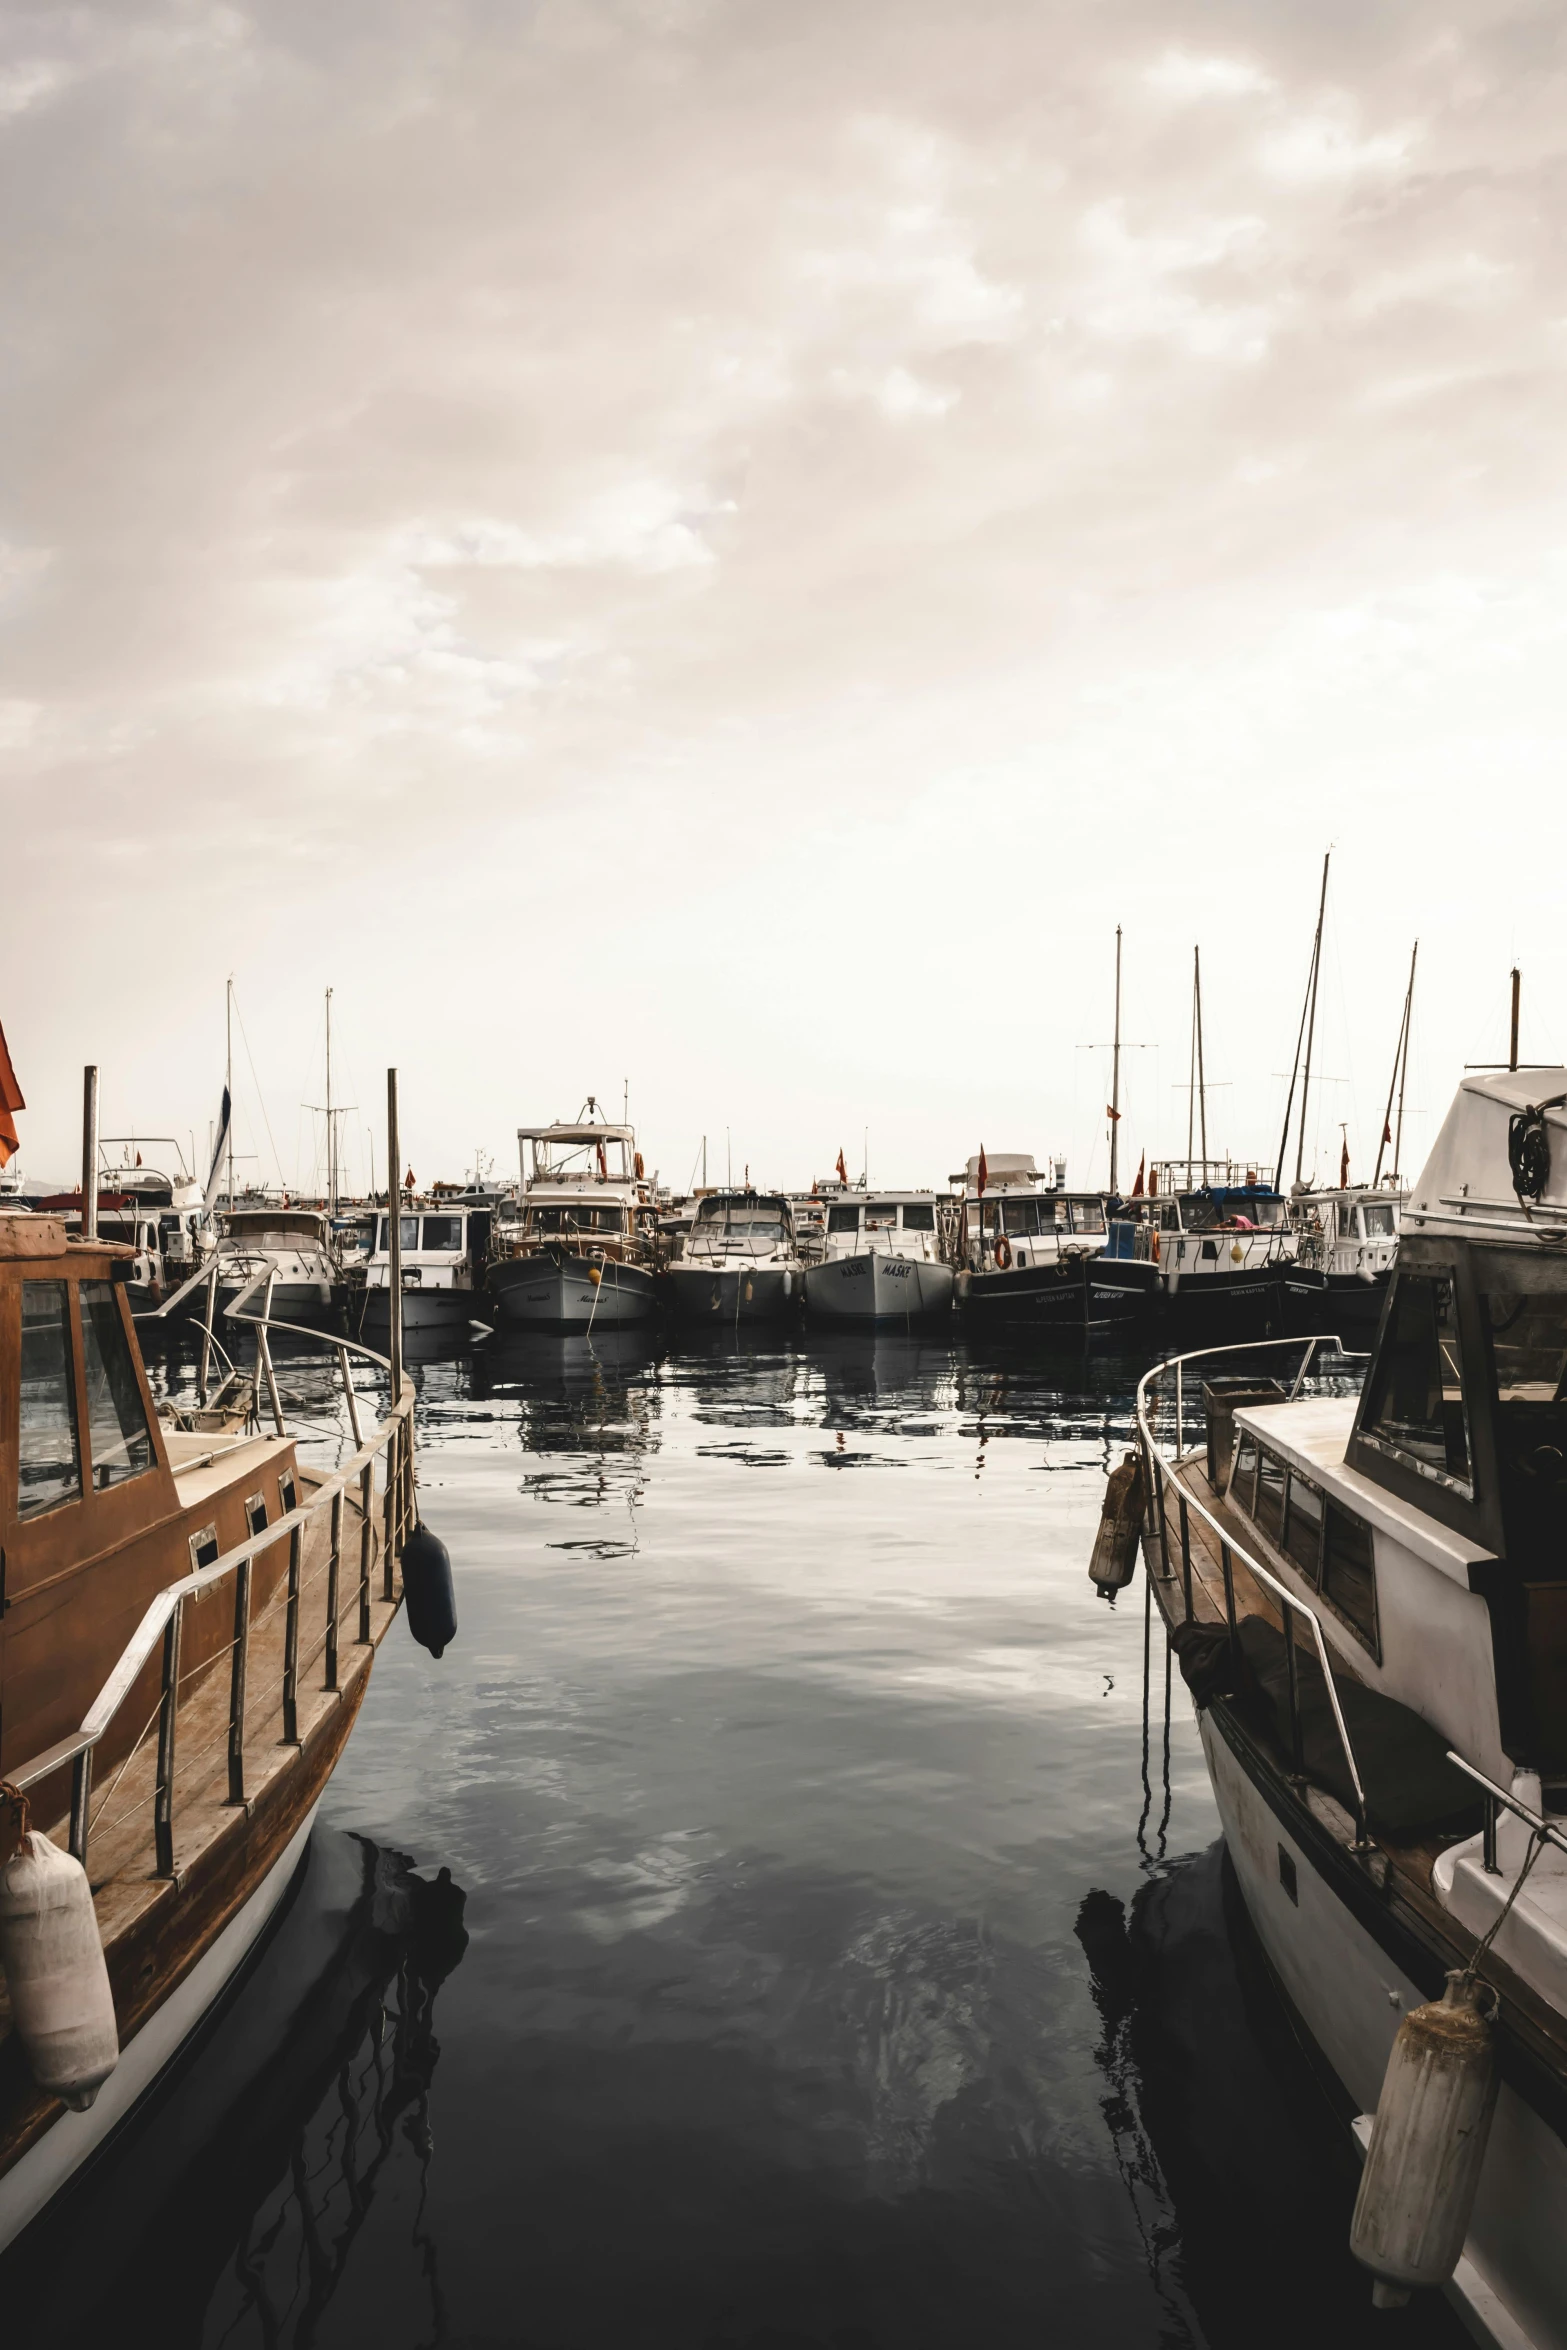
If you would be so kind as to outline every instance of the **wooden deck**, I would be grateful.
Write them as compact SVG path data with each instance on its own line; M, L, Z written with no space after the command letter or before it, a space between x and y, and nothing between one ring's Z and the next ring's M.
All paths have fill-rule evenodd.
M288 1612L287 1572L271 1585L259 1572L247 1652L243 1803L230 1800L229 1742L235 1577L186 1601L187 1609L222 1611L224 1631L208 1624L189 1645L202 1659L180 1677L173 1784L174 1875L157 1874L154 1827L158 1726L155 1700L129 1754L91 1794L88 1868L124 2046L249 1896L319 1798L365 1695L375 1650L401 1605L400 1575L392 1602L382 1599L382 1526L371 1516L369 1641L360 1639L362 1516L356 1492L343 1497L337 1617L338 1687L327 1687L327 1599L333 1511L324 1505L306 1522L301 1545L295 1739L284 1740L284 1667ZM0 2172L59 2114L58 2104L32 2086L0 1981ZM69 1842L69 1818L35 1821L62 1849ZM300 1469L303 1504L322 1481ZM279 1537L278 1557L287 1560L289 1534Z

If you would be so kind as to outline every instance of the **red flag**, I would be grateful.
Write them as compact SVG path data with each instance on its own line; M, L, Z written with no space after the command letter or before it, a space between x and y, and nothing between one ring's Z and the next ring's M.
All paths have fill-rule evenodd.
M1349 1154L1346 1135L1343 1145L1341 1156L1340 1179L1340 1189L1347 1189L1349 1185Z
M1139 1167L1131 1196L1135 1198L1144 1196L1145 1182L1146 1152L1139 1161Z
M985 1150L982 1143L978 1161L977 1188L977 1196L982 1198L986 1190L988 1179L988 1168Z
M1382 1140L1384 1145L1391 1145L1393 1140L1390 1124L1385 1122Z
M415 1177L411 1167L407 1172L404 1179L405 1187L410 1193L415 1189Z
M2 1028L0 1028L0 1167L4 1166L19 1148L19 1138L14 1122L14 1114L26 1107L10 1058Z
M841 1147L836 1162L836 1168L840 1181L847 1186L848 1180L844 1152Z
M1106 1116L1113 1122L1120 1122L1121 1113L1110 1105L1106 1105Z

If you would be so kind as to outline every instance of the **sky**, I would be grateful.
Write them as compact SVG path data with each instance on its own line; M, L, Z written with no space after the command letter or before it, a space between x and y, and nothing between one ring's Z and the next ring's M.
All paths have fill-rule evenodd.
M384 1172L385 1068L399 1066L405 1157L420 1182L516 1161L516 1126L628 1099L649 1164L678 1189L700 1168L789 1185L866 1159L874 1183L939 1184L977 1148L1066 1155L1070 1182L1104 1182L1116 925L1124 928L1122 1165L1186 1148L1193 947L1201 946L1210 1149L1275 1159L1326 850L1333 851L1304 1172L1371 1171L1414 940L1420 940L1404 1161L1413 1174L1465 1064L1506 1055L1509 967L1522 967L1524 1057L1567 1057L1563 759L1567 621L1567 18L1553 5L952 0L347 0L256 9L124 1L0 16L0 1015L24 1093L22 1169L62 1180L79 1164L81 1066L101 1067L105 1133L176 1134L201 1158L224 1080L226 980L234 978L239 1146L259 1178L306 1186L320 1168L327 987L349 1181Z

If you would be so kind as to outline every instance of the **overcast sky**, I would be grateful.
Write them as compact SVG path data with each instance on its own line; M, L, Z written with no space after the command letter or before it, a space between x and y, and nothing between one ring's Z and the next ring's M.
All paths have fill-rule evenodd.
M102 1064L105 1130L205 1136L223 1082L225 977L237 980L242 1142L262 1175L309 1178L319 1132L322 991L332 985L356 1177L399 1062L408 1158L421 1181L515 1154L515 1126L630 1095L651 1163L683 1187L707 1131L710 1169L794 1183L869 1149L873 1179L938 1183L976 1147L1066 1152L1073 1181L1103 1180L1114 929L1125 925L1128 1156L1184 1147L1192 944L1202 944L1212 1144L1273 1158L1325 847L1335 846L1308 1171L1374 1153L1411 942L1420 937L1409 1165L1465 1063L1505 1052L1508 965L1523 964L1525 1055L1567 1054L1567 939L1563 939L1567 21L1558 5L829 0L136 6L9 9L0 23L6 354L0 373L0 1012L24 1092L23 1169L60 1177L76 1163L81 1064Z

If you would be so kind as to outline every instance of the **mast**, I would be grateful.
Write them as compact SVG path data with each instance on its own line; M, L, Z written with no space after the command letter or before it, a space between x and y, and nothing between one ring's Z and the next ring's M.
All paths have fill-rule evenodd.
M1189 1054L1188 1119L1187 1188L1192 1189L1194 1126L1196 1106L1196 1000L1194 992L1191 1038Z
M326 1097L328 1198L329 1212L335 1219L338 1204L336 1155L332 1100L331 1048L331 1005L333 990L329 986L326 990Z
M1295 1176L1297 1184L1301 1179L1318 987L1320 975L1320 961L1331 850L1325 853L1318 918L1313 949L1309 994L1304 1068L1302 1078L1300 1121Z
M1397 1121L1394 1150L1395 1162L1394 1173L1401 1182L1401 1142L1412 1018L1412 997L1414 980L1415 960L1418 950L1417 940L1411 963L1411 971L1406 1011L1402 1065L1399 1084Z
M232 1029L232 975L229 975L226 986L226 1087L230 1108L228 1127L228 1160L227 1205L232 1212L235 1203L233 1137L234 1125L233 1102Z
M1511 970L1511 1006L1509 1071L1516 1071L1519 1064L1519 1027L1521 984L1521 972L1517 966Z
M1390 1079L1389 1089L1373 1178L1373 1189L1380 1181L1384 1152L1390 1132L1395 1089L1398 1093L1400 1132L1402 1123L1403 1091L1400 1075L1401 1064L1407 1072L1407 1048L1418 945L1417 940L1412 951L1410 970ZM1393 1176L1397 1177L1399 1150L1395 1142Z
M1109 1169L1109 1189L1112 1196L1118 1196L1119 1073L1121 1041L1121 984L1122 928L1117 924L1115 964L1115 1007L1112 1076Z
M1200 948L1194 945L1194 994L1197 1082L1200 1124L1200 1139L1205 1184L1208 1159L1207 1139L1200 970Z

